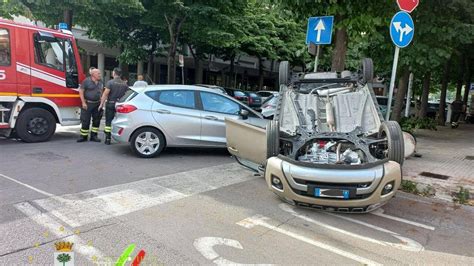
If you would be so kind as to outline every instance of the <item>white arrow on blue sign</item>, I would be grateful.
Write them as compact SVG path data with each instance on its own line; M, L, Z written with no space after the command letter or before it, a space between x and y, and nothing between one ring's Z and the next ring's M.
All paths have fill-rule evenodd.
M313 17L309 18L306 39L306 44L313 43L317 45L326 44L330 44L332 37L332 32L334 17L332 16L324 16L322 17Z
M411 42L414 36L414 23L410 15L406 12L400 11L393 17L390 26L390 35L392 40L395 45L401 48L408 46Z

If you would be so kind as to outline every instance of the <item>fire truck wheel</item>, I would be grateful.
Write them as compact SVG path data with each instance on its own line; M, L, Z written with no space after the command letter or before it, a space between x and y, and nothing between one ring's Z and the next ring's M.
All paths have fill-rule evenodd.
M30 108L21 112L16 122L15 131L19 138L28 143L48 141L54 133L56 128L56 121L53 115L48 111L44 109L40 108Z

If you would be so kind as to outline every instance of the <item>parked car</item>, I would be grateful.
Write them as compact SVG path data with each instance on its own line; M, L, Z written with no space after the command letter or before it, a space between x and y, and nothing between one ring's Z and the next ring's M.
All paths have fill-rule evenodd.
M405 150L405 137L398 123L394 121L384 121L377 104L372 97L373 91L367 81L373 79L372 61L367 59L363 61L363 74L340 78L336 72L333 78L322 77L315 73L305 74L290 84L284 83L274 120L270 121L264 129L241 120L226 119L226 129L228 150L239 162L256 171L263 172L269 189L285 201L291 204L323 210L343 212L369 212L381 206L394 196L401 183L401 166L407 153L414 153L414 145ZM285 73L288 73L288 64L280 64L280 81L287 81Z
M261 97L263 102L267 100L269 97L274 96L279 94L279 92L273 91L258 91L257 94L258 95Z
M265 119L273 119L275 113L276 107L278 103L279 96L278 93L275 97L275 95L270 96L267 100L262 103L261 113Z
M132 150L139 157L148 158L157 156L166 147L226 147L225 118L231 118L236 120L245 119L255 124L264 126L266 122L260 114L236 100L215 90L198 86L172 85L152 85L142 88L131 88L116 106L117 113L112 125L112 138L121 143L129 143Z
M260 96L258 96L255 92L251 92L247 91L248 92L244 92L248 98L248 106L254 109L258 110L260 109L262 104L262 100Z
M241 90L225 88L227 94L241 102L247 105L249 104L249 100L247 95L242 91Z
M199 86L208 88L216 90L224 94L228 94L224 87L219 86L215 85L199 84L195 85L198 86Z

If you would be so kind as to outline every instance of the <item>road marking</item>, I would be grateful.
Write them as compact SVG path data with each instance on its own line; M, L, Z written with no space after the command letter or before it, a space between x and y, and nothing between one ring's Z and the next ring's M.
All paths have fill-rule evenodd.
M260 215L256 215L245 219L237 223L237 224L246 228L251 228L258 225L280 233L301 241L312 245L317 247L339 255L358 262L367 265L383 265L376 262L363 257L357 255L353 253L345 251L335 247L309 238L304 236L299 235L293 232L271 225L267 221L271 219Z
M39 210L27 202L23 202L15 205L16 208L25 214L28 218L32 220L41 226L46 228L53 234L57 237L63 240L68 241L74 243L74 251L77 252L87 258L88 260L93 261L93 258L101 258L105 257L101 251L96 248L89 245L71 230L67 229L61 230L57 230L60 228L64 228L61 224L55 221L49 214L43 213Z
M223 245L243 250L243 246L236 240L217 237L202 237L195 240L193 244L196 249L207 259L218 265L244 265L223 258L214 250L214 246L219 245Z
M2 177L16 183L21 185L32 190L37 192L45 196L49 197L53 197L55 195L34 187L22 182L15 179L2 174L0 174L0 177Z
M434 231L435 229L435 227L427 225L412 221L397 217L386 214L384 214L384 210L380 208L376 210L370 213L372 214L381 217L393 220L404 223L412 225L423 228Z
M377 244L384 246L388 246L403 250L415 252L420 252L424 250L424 247L419 243L409 238L403 237L397 233L384 229L383 232L389 233L394 237L402 241L403 244L400 244L383 241L378 240L353 233L330 225L312 219L305 215L300 214L295 211L293 207L285 203L281 203L279 206L282 210L288 212L294 216L306 221L328 229L340 233L356 238L369 242ZM368 224L364 225L380 231L381 228Z
M216 166L147 179L139 181L91 190L79 193L60 196L54 196L47 198L35 200L36 204L61 220L73 228L123 215L162 204L174 201L205 192L257 178L253 176L247 171L242 171L241 167L235 163Z

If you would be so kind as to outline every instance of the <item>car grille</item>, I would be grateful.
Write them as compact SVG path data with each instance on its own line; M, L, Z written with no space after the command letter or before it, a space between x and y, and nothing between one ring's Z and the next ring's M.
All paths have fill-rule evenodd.
M309 181L295 178L294 181L299 184L303 185L328 188L334 187L332 188L368 188L372 184L371 182L363 183L328 183ZM363 194L357 195L350 197L350 199L330 198L315 197L313 194L303 190L299 190L294 188L290 186L293 191L297 194L307 197L316 198L323 200L325 199L346 201L349 200L355 200L368 198L372 193Z
M326 206L311 204L300 202L295 202L296 206L309 208L333 212L346 213L363 213L368 212L368 207L370 206L362 207L338 207Z
M372 182L360 183L326 183L310 181L305 180L301 179L294 178L294 181L299 184L306 185L320 186L329 187L337 187L356 188L366 188L371 186Z

